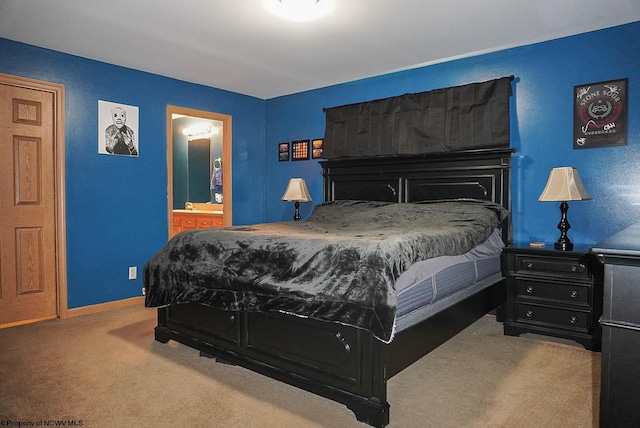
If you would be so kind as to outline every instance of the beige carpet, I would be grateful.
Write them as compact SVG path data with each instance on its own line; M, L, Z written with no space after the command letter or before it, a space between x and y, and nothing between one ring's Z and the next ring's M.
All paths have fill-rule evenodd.
M237 367L224 365L199 356L197 351L176 343L160 344L153 340L155 310L134 307L64 320L55 320L0 330L0 422L74 421L86 427L364 427L345 406ZM600 371L600 356L570 342L545 340L538 336L506 337L493 316L487 315L451 340L390 380L388 386L391 427L555 427L572 428L597 427Z

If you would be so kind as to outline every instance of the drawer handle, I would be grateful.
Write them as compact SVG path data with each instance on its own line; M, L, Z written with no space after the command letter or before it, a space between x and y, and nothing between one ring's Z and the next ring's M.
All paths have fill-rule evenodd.
M350 353L350 346L346 340L342 335L340 332L337 332L335 336L340 342L344 348L347 353Z
M576 324L578 320L578 319L575 315L570 317L570 323L572 324Z
M578 265L572 265L570 270L575 273L576 272L581 272L585 271L586 267L584 264L580 264Z
M532 294L534 290L534 287L530 285L528 287L527 285L526 291L527 293Z
M570 294L571 299L572 298L576 298L578 295L578 291L574 290L572 290Z
M534 311L529 309L529 310L526 311L525 316L529 318L533 317L534 313Z
M541 269L544 271L548 270L557 271L561 271L573 273L581 273L586 271L586 265L581 263L575 264L568 264L556 262L551 261L547 262L547 267L545 267L544 262L539 268L534 261L526 259L521 261L521 265L523 269L533 270L537 270Z

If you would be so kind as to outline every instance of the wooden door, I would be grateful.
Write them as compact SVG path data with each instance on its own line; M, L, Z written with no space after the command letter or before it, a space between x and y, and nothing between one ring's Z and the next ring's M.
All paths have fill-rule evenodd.
M55 167L55 116L54 96L53 92L0 83L0 288L0 325L13 324L56 317L58 309L57 301Z

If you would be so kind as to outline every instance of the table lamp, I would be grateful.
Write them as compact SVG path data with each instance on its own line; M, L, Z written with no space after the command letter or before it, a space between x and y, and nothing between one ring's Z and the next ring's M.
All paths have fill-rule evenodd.
M554 248L558 250L571 251L573 248L573 244L567 235L567 231L570 227L567 217L568 205L567 201L572 200L591 200L592 198L584 186L579 176L577 168L572 167L558 167L551 170L547 183L538 201L551 201L560 202L561 220L557 227L561 232L559 239L554 243Z
M304 179L300 178L291 178L285 191L281 199L281 200L290 202L293 201L295 202L295 211L293 219L298 222L301 218L299 211L299 202L308 202L312 201L306 186Z

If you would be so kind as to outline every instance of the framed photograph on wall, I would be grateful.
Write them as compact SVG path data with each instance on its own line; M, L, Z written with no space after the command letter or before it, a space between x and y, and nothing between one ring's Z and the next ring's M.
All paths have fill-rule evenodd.
M628 78L619 79L574 86L574 113L573 136L573 149L601 147L623 146L627 144L627 108Z
M278 148L278 160L281 161L288 161L289 159L289 145L288 141L283 143L279 143Z
M131 156L138 157L139 153L139 136L138 132L139 122L139 107L98 100L98 154Z
M308 160L309 158L310 144L310 140L297 140L292 142L291 151L293 161L302 160Z
M312 155L312 159L322 158L323 143L323 139L313 139L311 145Z

